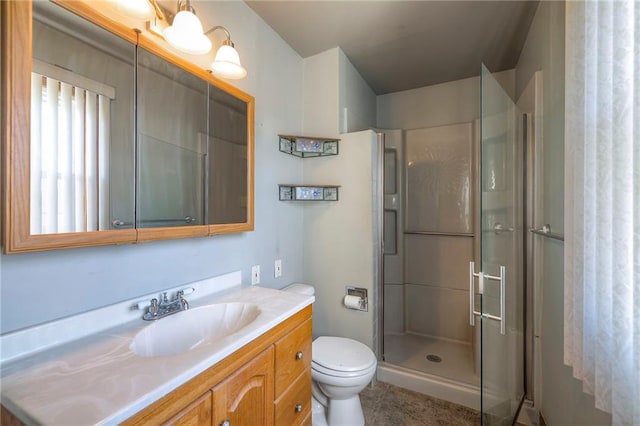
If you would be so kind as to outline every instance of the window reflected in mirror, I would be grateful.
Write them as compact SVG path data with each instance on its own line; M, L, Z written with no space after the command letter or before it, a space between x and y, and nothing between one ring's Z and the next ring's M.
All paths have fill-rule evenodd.
M134 203L133 191L134 165L133 99L134 87L133 73L135 46L49 2L35 2L33 22L33 61L31 79L30 229L31 234L48 234L92 231L113 229L118 222L133 227Z

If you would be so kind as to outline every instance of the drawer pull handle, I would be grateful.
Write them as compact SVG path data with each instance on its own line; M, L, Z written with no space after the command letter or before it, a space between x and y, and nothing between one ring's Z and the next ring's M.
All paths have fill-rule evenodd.
M297 413L301 413L303 409L303 405L301 404L296 404L295 408L295 412Z
M298 351L295 356L296 360L299 360L303 358L303 353L302 351Z
M220 426L230 426L231 424L229 420L227 419L225 419L221 424L220 422Z

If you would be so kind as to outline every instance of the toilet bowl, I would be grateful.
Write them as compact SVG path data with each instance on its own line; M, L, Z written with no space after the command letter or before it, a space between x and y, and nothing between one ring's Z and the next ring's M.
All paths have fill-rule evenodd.
M372 379L377 367L377 360L370 348L358 341L344 337L320 336L312 342L312 386L313 426L319 426L326 424L333 426L351 426L364 425L364 418L359 398L359 394ZM294 284L282 290L312 295L314 291L313 287L302 284Z

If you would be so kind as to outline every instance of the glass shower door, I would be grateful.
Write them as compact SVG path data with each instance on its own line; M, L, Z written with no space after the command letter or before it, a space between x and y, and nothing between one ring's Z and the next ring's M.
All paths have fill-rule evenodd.
M481 226L480 272L476 274L474 294L478 294L474 310L478 313L481 327L481 408L483 425L511 425L524 395L524 334L523 247L522 233L523 211L523 150L518 124L521 115L513 101L486 67L482 64L481 77L481 163L480 167L481 185Z

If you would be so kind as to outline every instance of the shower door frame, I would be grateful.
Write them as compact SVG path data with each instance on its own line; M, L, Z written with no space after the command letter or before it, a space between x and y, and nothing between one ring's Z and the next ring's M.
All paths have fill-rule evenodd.
M481 124L479 177L480 183L480 262L477 274L474 263L470 263L470 324L481 323L481 425L515 424L516 420L526 396L526 253L527 202L526 198L527 172L527 143L526 114L522 114L519 107L492 73L482 63L480 81L481 90L480 115ZM475 295L479 297L479 310L477 311Z

